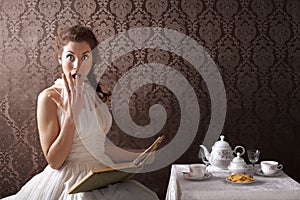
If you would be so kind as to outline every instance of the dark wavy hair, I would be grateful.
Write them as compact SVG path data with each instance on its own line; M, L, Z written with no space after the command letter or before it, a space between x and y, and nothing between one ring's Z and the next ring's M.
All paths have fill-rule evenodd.
M96 48L99 43L92 30L84 26L79 25L75 25L63 30L59 32L56 38L56 47L57 51L56 54L57 58L61 57L63 51L63 47L70 41L75 42L87 42L89 45L92 51L93 55L93 60L92 67L90 71L87 76L87 77L91 84L93 86L97 89L95 90L104 103L111 94L110 92L104 92L100 84L101 83L98 83L96 79L96 75L94 74L95 66L95 60L97 60L98 53L97 48Z

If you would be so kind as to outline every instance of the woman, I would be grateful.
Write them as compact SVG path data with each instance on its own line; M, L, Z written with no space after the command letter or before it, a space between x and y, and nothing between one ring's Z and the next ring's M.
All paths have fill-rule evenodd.
M114 184L104 188L83 193L72 194L68 194L69 188L86 175L90 169L100 167L112 162L111 158L117 157L113 152L108 156L103 152L106 152L104 147L105 135L110 129L112 122L112 117L106 105L103 101L105 101L108 94L103 92L98 84L96 84L96 79L93 73L93 59L96 55L92 50L98 45L98 41L90 29L82 26L76 25L64 31L59 34L56 41L58 61L62 68L63 72L62 79L57 80L54 85L42 91L38 97L37 110L37 120L40 139L43 152L49 165L40 173L33 177L30 181L26 183L18 193L4 199L31 199L29 200L40 199L53 200L62 199L158 199L156 194L141 184L133 180ZM95 86L99 95L95 95L93 85Z

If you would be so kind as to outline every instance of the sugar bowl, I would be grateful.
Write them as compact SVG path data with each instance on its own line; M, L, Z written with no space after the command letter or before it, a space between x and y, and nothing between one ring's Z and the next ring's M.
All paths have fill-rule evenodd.
M239 173L245 173L247 169L247 167L245 166L247 166L245 161L244 160L241 156L242 154L238 152L237 151L237 156L234 158L233 159L230 163L228 167L229 171L234 174Z

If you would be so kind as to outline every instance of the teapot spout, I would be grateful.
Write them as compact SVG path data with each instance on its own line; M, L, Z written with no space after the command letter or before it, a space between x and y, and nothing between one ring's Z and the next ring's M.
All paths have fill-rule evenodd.
M211 154L208 152L207 148L203 145L199 145L200 147L200 153L198 153L202 156L200 157L206 156L204 157L208 160L210 160L210 158Z

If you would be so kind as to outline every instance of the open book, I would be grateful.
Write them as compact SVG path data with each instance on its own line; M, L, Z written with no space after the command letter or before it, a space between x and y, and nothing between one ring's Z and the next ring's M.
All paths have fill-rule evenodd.
M85 176L78 182L71 187L68 194L72 194L80 192L86 192L95 189L107 186L107 185L127 180L133 176L133 175L141 170L143 166L146 162L151 156L158 147L164 138L164 136L161 136L156 139L154 143L138 156L134 161L125 163L115 164L114 165L90 170L88 174Z

